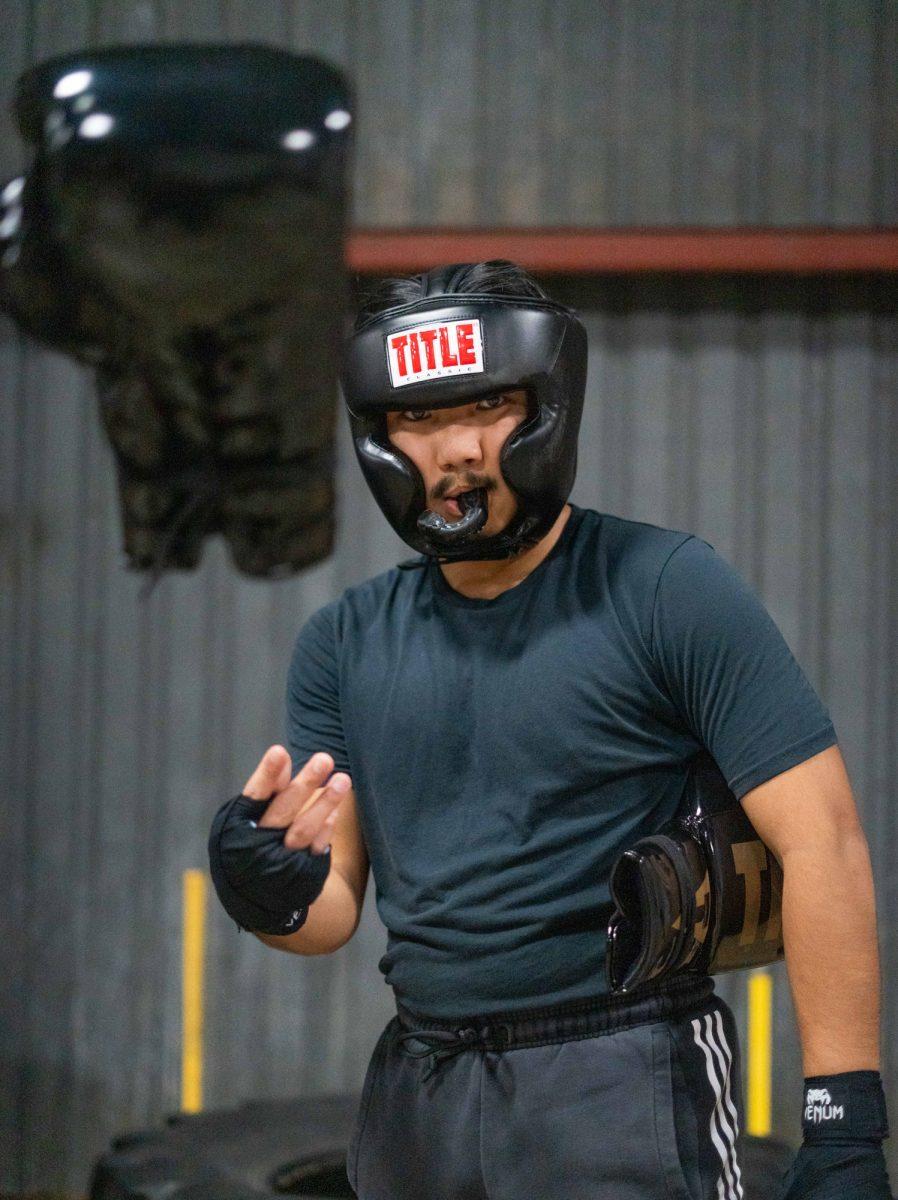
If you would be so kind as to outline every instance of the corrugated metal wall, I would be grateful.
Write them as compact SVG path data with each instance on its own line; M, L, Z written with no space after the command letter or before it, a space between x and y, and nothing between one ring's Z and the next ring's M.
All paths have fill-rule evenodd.
M898 220L898 5L869 0L593 0L108 0L3 0L8 34L0 52L3 89L28 62L91 44L177 39L256 40L325 55L349 72L357 85L359 106L355 217L359 224L608 225L892 224ZM7 114L0 120L0 166L17 163Z
M235 576L220 542L211 543L197 575L167 577L145 603L122 563L112 456L101 435L89 378L64 359L37 349L0 322L0 634L4 720L0 722L3 818L0 865L9 897L0 914L6 958L0 1069L0 1190L80 1190L111 1133L158 1119L179 1105L181 871L202 864L211 811L243 783L265 746L284 737L283 689L291 642L304 619L346 586L406 556L367 494L340 418L339 543L332 559L292 581L260 585ZM882 3L585 3L513 0L293 3L208 0L6 2L10 35L0 46L0 91L30 62L83 45L164 38L258 40L325 54L348 69L359 90L355 217L360 224L865 224L897 221L898 8ZM886 983L886 1056L892 1109L898 1112L898 894L888 862L896 844L898 544L895 286L864 280L559 283L558 292L587 310L592 355L576 502L701 534L752 580L833 713L871 841L879 890ZM391 1009L376 966L385 939L370 902L358 936L334 957L305 961L269 951L212 908L208 971L206 1104L358 1086L375 1036ZM785 979L778 971L776 1128L794 1135L800 1068ZM24 161L5 113L0 126L0 169L11 175ZM722 987L741 1012L742 980Z

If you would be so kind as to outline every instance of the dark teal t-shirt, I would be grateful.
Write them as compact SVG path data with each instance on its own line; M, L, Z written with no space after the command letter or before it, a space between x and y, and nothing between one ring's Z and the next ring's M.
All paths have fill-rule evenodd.
M620 852L670 819L678 803L689 758L706 746L737 796L837 742L830 717L756 594L709 544L691 535L575 506L552 552L519 584L491 600L469 599L451 588L434 562L410 570L396 567L349 589L310 618L298 635L287 679L287 738L295 772L315 751L327 751L352 778L388 945L379 966L401 1002L427 1015L446 1017L520 1009L589 997L607 991L604 960L610 870Z

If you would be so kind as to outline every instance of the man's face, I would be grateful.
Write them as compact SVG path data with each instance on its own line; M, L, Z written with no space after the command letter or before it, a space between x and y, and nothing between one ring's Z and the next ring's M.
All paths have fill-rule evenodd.
M526 392L521 388L452 408L387 413L387 431L390 442L407 455L419 470L424 481L427 506L449 522L458 521L463 511L449 495L477 488L487 489L488 517L480 536L488 536L503 531L516 512L517 501L499 470L499 452L512 431L525 420L528 412Z

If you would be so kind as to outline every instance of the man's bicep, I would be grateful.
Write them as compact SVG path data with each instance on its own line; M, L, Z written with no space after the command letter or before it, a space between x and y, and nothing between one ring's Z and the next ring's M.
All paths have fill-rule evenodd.
M711 753L732 790L740 797L762 782L823 750L836 740L830 716L761 600L735 569L702 540L694 537L681 544L669 558L659 578L654 605L652 651L667 692L691 734Z
M337 816L331 836L331 867L342 875L351 889L356 900L360 916L366 892L369 864L369 859L358 815L355 792L352 787L340 802L337 812Z
M756 786L743 795L741 802L757 833L780 861L795 849L807 849L819 844L835 844L847 838L862 835L857 809L841 752L837 745L832 745L802 762Z
M331 604L317 611L305 624L297 636L288 671L286 691L286 736L295 774L314 753L326 752L333 758L336 770L352 773L345 741L340 692L337 641L335 626L336 604ZM369 867L369 860L357 810L355 791L352 787L341 801L330 840L332 869L344 879L351 892L360 916L365 897Z
M344 733L340 695L336 642L333 624L334 609L332 605L317 611L304 625L297 636L287 674L286 693L286 743L290 753L295 774L313 754L323 751L331 755L337 769L351 774Z

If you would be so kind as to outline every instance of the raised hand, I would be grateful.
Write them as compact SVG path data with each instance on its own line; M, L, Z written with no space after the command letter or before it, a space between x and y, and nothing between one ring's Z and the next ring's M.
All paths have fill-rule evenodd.
M330 755L323 752L315 753L290 780L291 759L287 751L279 744L268 749L244 787L242 795L255 800L271 801L257 821L259 828L285 828L284 846L289 849L308 848L317 855L325 850L336 819L339 804L351 787L351 778L343 772L333 773L334 763Z
M285 937L305 923L309 907L321 893L330 869L329 839L340 801L352 785L345 772L331 776L334 761L327 753L313 755L292 781L290 756L283 747L275 745L267 751L241 793L220 807L213 821L208 844L211 877L223 907L242 929Z

